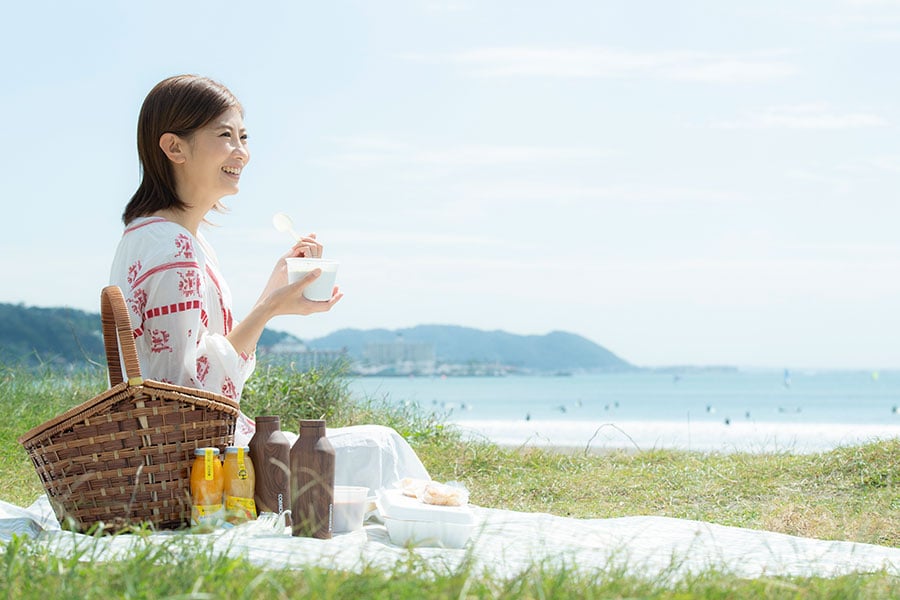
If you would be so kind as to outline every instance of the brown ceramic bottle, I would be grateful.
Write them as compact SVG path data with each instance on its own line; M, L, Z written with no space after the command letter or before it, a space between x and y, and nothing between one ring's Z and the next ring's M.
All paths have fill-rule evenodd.
M326 436L325 420L300 420L299 437L290 452L291 487L292 535L328 539L332 537L333 525L333 495L335 471L335 450Z
M291 444L280 428L280 418L276 416L257 416L256 421L256 431L249 443L249 454L254 463L256 472L255 495L254 499L258 513L269 512L279 514L291 508L290 495L290 460Z

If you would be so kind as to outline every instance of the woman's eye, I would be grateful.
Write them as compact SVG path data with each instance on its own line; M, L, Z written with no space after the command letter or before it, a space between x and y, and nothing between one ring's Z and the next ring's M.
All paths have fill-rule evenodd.
M224 132L219 136L222 137L231 137L231 133L229 132Z
M244 134L240 136L240 138L241 140L246 141L250 138L249 137L247 134Z

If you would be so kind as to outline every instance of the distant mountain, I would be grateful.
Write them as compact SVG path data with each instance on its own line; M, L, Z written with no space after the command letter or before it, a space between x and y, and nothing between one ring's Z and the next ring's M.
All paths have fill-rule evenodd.
M70 308L46 308L30 307L20 304L0 304L0 364L16 364L35 365L47 363L65 365L77 364L93 361L105 364L105 352L103 344L100 315ZM265 329L258 344L262 349L280 345L297 346L301 344L300 340L288 333Z
M590 370L613 371L629 370L635 367L603 347L575 334L557 331L544 335L518 335L500 331L487 331L450 325L421 325L415 327L397 330L377 329L366 330L344 329L307 342L308 347L322 350L345 349L352 358L362 361L368 344L389 344L400 340L412 343L429 343L434 345L438 363L498 363L520 368L547 371L572 370Z
M99 315L68 308L42 308L0 303L0 362L7 364L32 364L49 363L68 364L90 360L105 362L102 335Z
M375 329L367 330L345 329L317 339L305 341L308 348L318 350L346 350L352 359L363 361L368 344L388 344L401 340L412 343L433 344L436 362L449 364L494 363L526 370L543 371L593 370L598 371L618 371L636 368L606 349L580 336L564 332L554 332L544 335L518 335L500 331L486 331L450 325L423 325L399 330ZM43 363L70 365L93 361L105 364L100 315L70 308L42 308L0 303L0 364L18 364L35 365ZM259 347L261 355L295 351L303 346L301 340L288 333L266 329L261 336Z

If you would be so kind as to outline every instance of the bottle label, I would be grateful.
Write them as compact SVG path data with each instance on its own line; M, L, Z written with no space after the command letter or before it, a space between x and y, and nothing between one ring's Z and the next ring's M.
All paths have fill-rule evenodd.
M242 480L246 480L248 477L245 460L244 451L244 447L238 447L237 452L237 477Z
M215 504L211 505L192 505L192 525L211 524L215 524L223 520L225 516L222 504Z
M204 467L205 469L204 473L206 481L212 481L214 478L214 468L213 461L215 458L212 448L206 448L204 454Z
M256 519L257 513L255 502L253 498L249 498L232 496L226 496L225 503L225 508L228 513L233 514L242 519Z
M330 535L334 530L334 507L333 503L330 503L328 508L329 512L328 517L328 527L327 529Z

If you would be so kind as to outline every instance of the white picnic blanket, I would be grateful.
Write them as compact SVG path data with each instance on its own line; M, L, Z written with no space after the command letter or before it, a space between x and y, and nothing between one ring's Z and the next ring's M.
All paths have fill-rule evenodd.
M487 572L499 578L513 578L535 564L550 568L562 565L595 573L619 569L653 580L671 580L713 568L742 577L779 576L835 576L848 573L885 570L900 575L900 549L845 541L827 541L682 519L648 516L601 519L576 519L550 515L473 507L478 526L464 549L448 549L428 547L404 548L393 544L375 512L362 530L323 540L293 537L274 514L239 526L209 534L162 532L146 536L128 535L91 537L61 530L45 496L26 509L0 501L0 544L17 534L30 536L53 552L92 561L121 559L147 544L171 544L179 538L188 552L193 548L211 548L214 553L245 557L252 563L271 568L300 568L313 565L352 571L362 570L365 566L389 569L404 568L412 553L439 572L451 572L470 560L477 572Z

